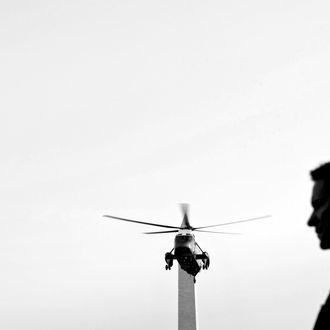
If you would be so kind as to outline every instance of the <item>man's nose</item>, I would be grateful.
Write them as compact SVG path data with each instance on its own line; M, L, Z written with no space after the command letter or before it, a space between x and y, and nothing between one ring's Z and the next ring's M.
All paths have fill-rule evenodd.
M308 226L312 226L313 227L317 226L317 225L319 221L318 217L316 215L315 210L311 215L307 223Z

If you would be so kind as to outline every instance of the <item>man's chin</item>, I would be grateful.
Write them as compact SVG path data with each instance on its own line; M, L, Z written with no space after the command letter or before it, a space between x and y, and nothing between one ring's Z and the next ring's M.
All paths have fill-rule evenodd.
M327 240L321 239L320 244L320 248L323 250L330 249L330 244L329 240Z

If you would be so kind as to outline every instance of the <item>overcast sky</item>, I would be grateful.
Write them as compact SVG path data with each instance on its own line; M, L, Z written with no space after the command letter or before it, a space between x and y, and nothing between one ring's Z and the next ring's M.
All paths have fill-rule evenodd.
M0 131L1 207L0 240L1 267L0 328L8 330L82 330L177 329L177 266L165 272L164 254L173 248L174 234L146 236L139 233L153 228L102 218L102 213L180 226L182 219L177 203L189 202L192 226L201 226L269 214L273 218L222 228L230 231L239 231L245 235L232 236L198 233L195 239L211 256L211 268L198 274L196 283L199 329L292 330L311 330L320 305L329 293L330 252L319 251L316 234L305 225L311 209L309 205L311 185L308 171L329 159L330 123L330 26L328 1L241 1L73 1L0 1Z

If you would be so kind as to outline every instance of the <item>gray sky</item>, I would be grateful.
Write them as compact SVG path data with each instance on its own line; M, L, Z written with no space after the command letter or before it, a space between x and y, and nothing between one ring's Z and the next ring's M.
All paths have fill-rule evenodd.
M80 330L173 329L177 328L177 267L167 273L164 268L164 253L172 249L174 235L144 236L139 234L150 227L116 222L100 217L104 213L178 226L182 221L177 202L191 203L191 225L200 226L268 214L273 214L272 219L225 228L245 235L232 237L199 233L195 236L201 247L210 253L211 267L197 276L198 314L200 329L307 329L311 329L320 305L326 297L329 287L330 266L328 253L320 251L315 233L304 225L311 210L309 203L311 184L308 173L310 169L329 159L330 83L330 38L329 5L327 1L244 1L65 1L1 1L0 6L0 84L1 208L0 239L1 269L0 328L8 330Z

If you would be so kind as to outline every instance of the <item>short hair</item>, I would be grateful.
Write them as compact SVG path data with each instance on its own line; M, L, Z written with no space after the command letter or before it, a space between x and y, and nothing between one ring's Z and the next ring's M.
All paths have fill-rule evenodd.
M310 172L311 177L313 181L322 180L323 180L328 184L330 184L330 162L329 162L321 165L315 169Z

